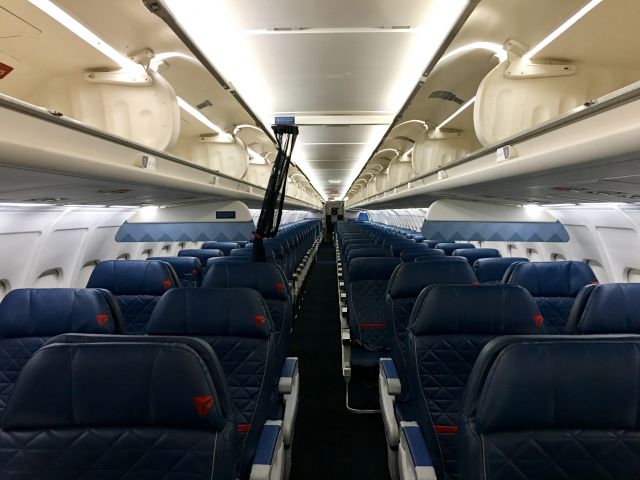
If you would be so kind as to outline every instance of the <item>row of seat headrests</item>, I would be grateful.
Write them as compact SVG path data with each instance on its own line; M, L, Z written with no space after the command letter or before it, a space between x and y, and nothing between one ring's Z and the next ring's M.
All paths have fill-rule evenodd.
M37 337L48 337L64 333L76 332L95 334L105 334L124 333L117 305L112 294L106 290L93 288L77 289L70 288L36 289L12 289L0 303L0 338ZM270 334L272 327L269 322L270 314L264 299L256 290L248 288L203 288L199 289L173 289L165 293L155 307L147 326L147 334L219 335L244 336L262 338Z

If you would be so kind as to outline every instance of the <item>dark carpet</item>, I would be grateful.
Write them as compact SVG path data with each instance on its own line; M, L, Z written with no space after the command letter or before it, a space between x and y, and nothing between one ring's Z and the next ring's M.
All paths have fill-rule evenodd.
M300 402L293 443L291 479L358 479L385 480L389 478L387 469L385 440L382 420L380 414L360 415L347 412L344 402L344 384L341 373L340 335L334 246L323 244L320 249L317 261L310 271L302 301L300 314L295 323L289 355L299 356L301 381ZM376 388L368 389L366 403L375 403Z

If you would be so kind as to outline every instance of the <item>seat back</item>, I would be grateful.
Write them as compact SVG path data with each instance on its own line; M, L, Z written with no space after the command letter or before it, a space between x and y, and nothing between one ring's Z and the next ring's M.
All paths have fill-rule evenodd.
M443 242L435 245L435 247L444 251L446 256L452 255L455 250L462 249L471 249L476 247L472 244L468 243Z
M179 251L177 255L180 257L195 257L199 259L202 265L206 265L208 259L217 257L224 256L224 254L221 250L217 249L184 249Z
M232 479L234 471L230 454L233 450L233 417L211 378L217 373L209 370L196 352L184 344L140 343L111 342L101 343L69 344L61 343L47 345L36 353L25 366L0 421L0 478L107 478L155 478Z
M523 335L544 333L543 322L536 302L523 287L502 284L473 286L465 285L432 285L423 290L417 300L410 318L408 341L408 367L409 388L415 393L418 422L432 452L440 452L442 457L439 462L445 474L443 478L458 476L457 448L457 435L460 422L462 395L475 361L483 347L496 336L519 334Z
M346 259L347 267L353 259L363 257L391 257L392 255L390 251L391 250L379 248L374 247L372 248L363 248L353 249L348 252Z
M283 272L279 266L273 263L265 262L254 262L250 263L214 263L208 270L201 288L250 288L259 292L268 306L274 328L277 355L282 361L286 357L293 320L293 302L288 283Z
M42 347L47 340L56 335L72 332L93 333L120 333L122 329L122 320L114 298L108 291L97 289L78 289L56 288L54 289L15 289L8 293L0 304L0 415L4 409L17 379L25 364L38 349Z
M586 263L575 261L563 261L559 262L533 262L512 264L502 282L518 284L529 290L538 303L541 312L545 320L545 324L548 333L555 334L566 333L566 327L570 312L575 299L582 287L586 285L598 283L593 271Z
M267 417L278 378L279 365L276 361L271 318L265 301L257 291L245 288L201 288L197 289L174 289L163 296L152 316L148 326L148 333L152 335L184 335L200 338L210 345L218 358L225 373L232 403L237 420L238 469L240 478L246 477L254 456L261 429Z
M435 257L444 256L444 251L439 249L431 248L411 248L402 250L400 257L403 262L410 262L415 260L420 257Z
M408 385L406 370L408 325L412 309L421 291L430 285L437 284L472 284L477 283L475 276L465 259L457 257L429 257L431 261L427 262L419 262L403 263L395 269L389 282L386 293L385 312L384 317L391 353L403 385ZM403 393L403 397L407 398L408 390Z
M640 334L640 283L613 283L612 284L590 285L583 287L576 298L570 313L567 328L567 333L592 334Z
M503 480L519 478L533 480L561 479L574 480L627 480L636 479L640 470L640 419L638 415L640 366L640 336L594 336L579 338L572 336L528 337L504 337L491 341L481 353L471 374L464 397L459 449L461 477L467 480Z
M349 265L348 281L346 286L347 292L349 323L352 341L357 345L367 350L374 351L386 351L389 347L388 337L384 321L385 295L389 280L396 267L402 262L396 257L380 258L363 257L353 259Z
M452 255L457 256L461 256L467 259L467 260L472 267L477 259L487 258L497 258L501 257L500 253L497 249L491 248L460 248L462 249L457 249L452 252Z
M528 262L529 260L524 257L497 257L495 258L481 258L476 260L473 264L473 269L479 282L483 283L492 282L501 282L507 270L512 264L520 262Z
M237 242L227 242L211 241L209 242L204 242L201 247L201 249L211 249L218 250L222 251L225 256L229 256L232 249L240 248L240 246Z
M160 297L167 291L181 285L173 269L168 263L156 261L142 260L107 260L99 263L93 271L87 284L87 288L102 288L108 290L115 295L118 305L121 310L126 332L130 334L144 333L151 314Z
M203 270L203 265L197 257L184 257L151 257L146 260L152 260L166 262L173 268L179 280L182 287L192 288L200 286L202 280Z

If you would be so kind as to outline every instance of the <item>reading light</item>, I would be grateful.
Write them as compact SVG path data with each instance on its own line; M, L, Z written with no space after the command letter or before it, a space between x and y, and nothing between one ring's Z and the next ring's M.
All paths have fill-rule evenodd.
M205 126L211 130L219 134L224 141L233 141L233 137L227 133L221 128L215 124L199 111L187 102L181 97L177 96L177 101L179 106L185 111Z
M523 55L522 60L525 64L530 62L532 57L538 53L548 45L551 43L593 9L603 1L601 0L592 0L579 10L555 30L540 42Z
M140 69L143 67L113 48L90 30L49 0L29 0L30 3L48 15L90 45L118 64L124 69Z
M442 128L447 124L457 117L459 115L467 108L475 102L476 98L475 96L466 102L457 110L455 112L436 127L436 131Z

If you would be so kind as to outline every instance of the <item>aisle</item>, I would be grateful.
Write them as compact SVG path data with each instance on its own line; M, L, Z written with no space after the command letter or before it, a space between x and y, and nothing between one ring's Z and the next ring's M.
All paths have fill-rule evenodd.
M357 415L347 413L344 404L344 383L341 376L340 361L339 328L335 266L335 253L332 246L322 244L317 260L308 277L301 313L295 324L289 354L300 358L301 396L293 446L292 480L313 479L354 479L381 480L388 479L385 441L382 421L380 415Z

